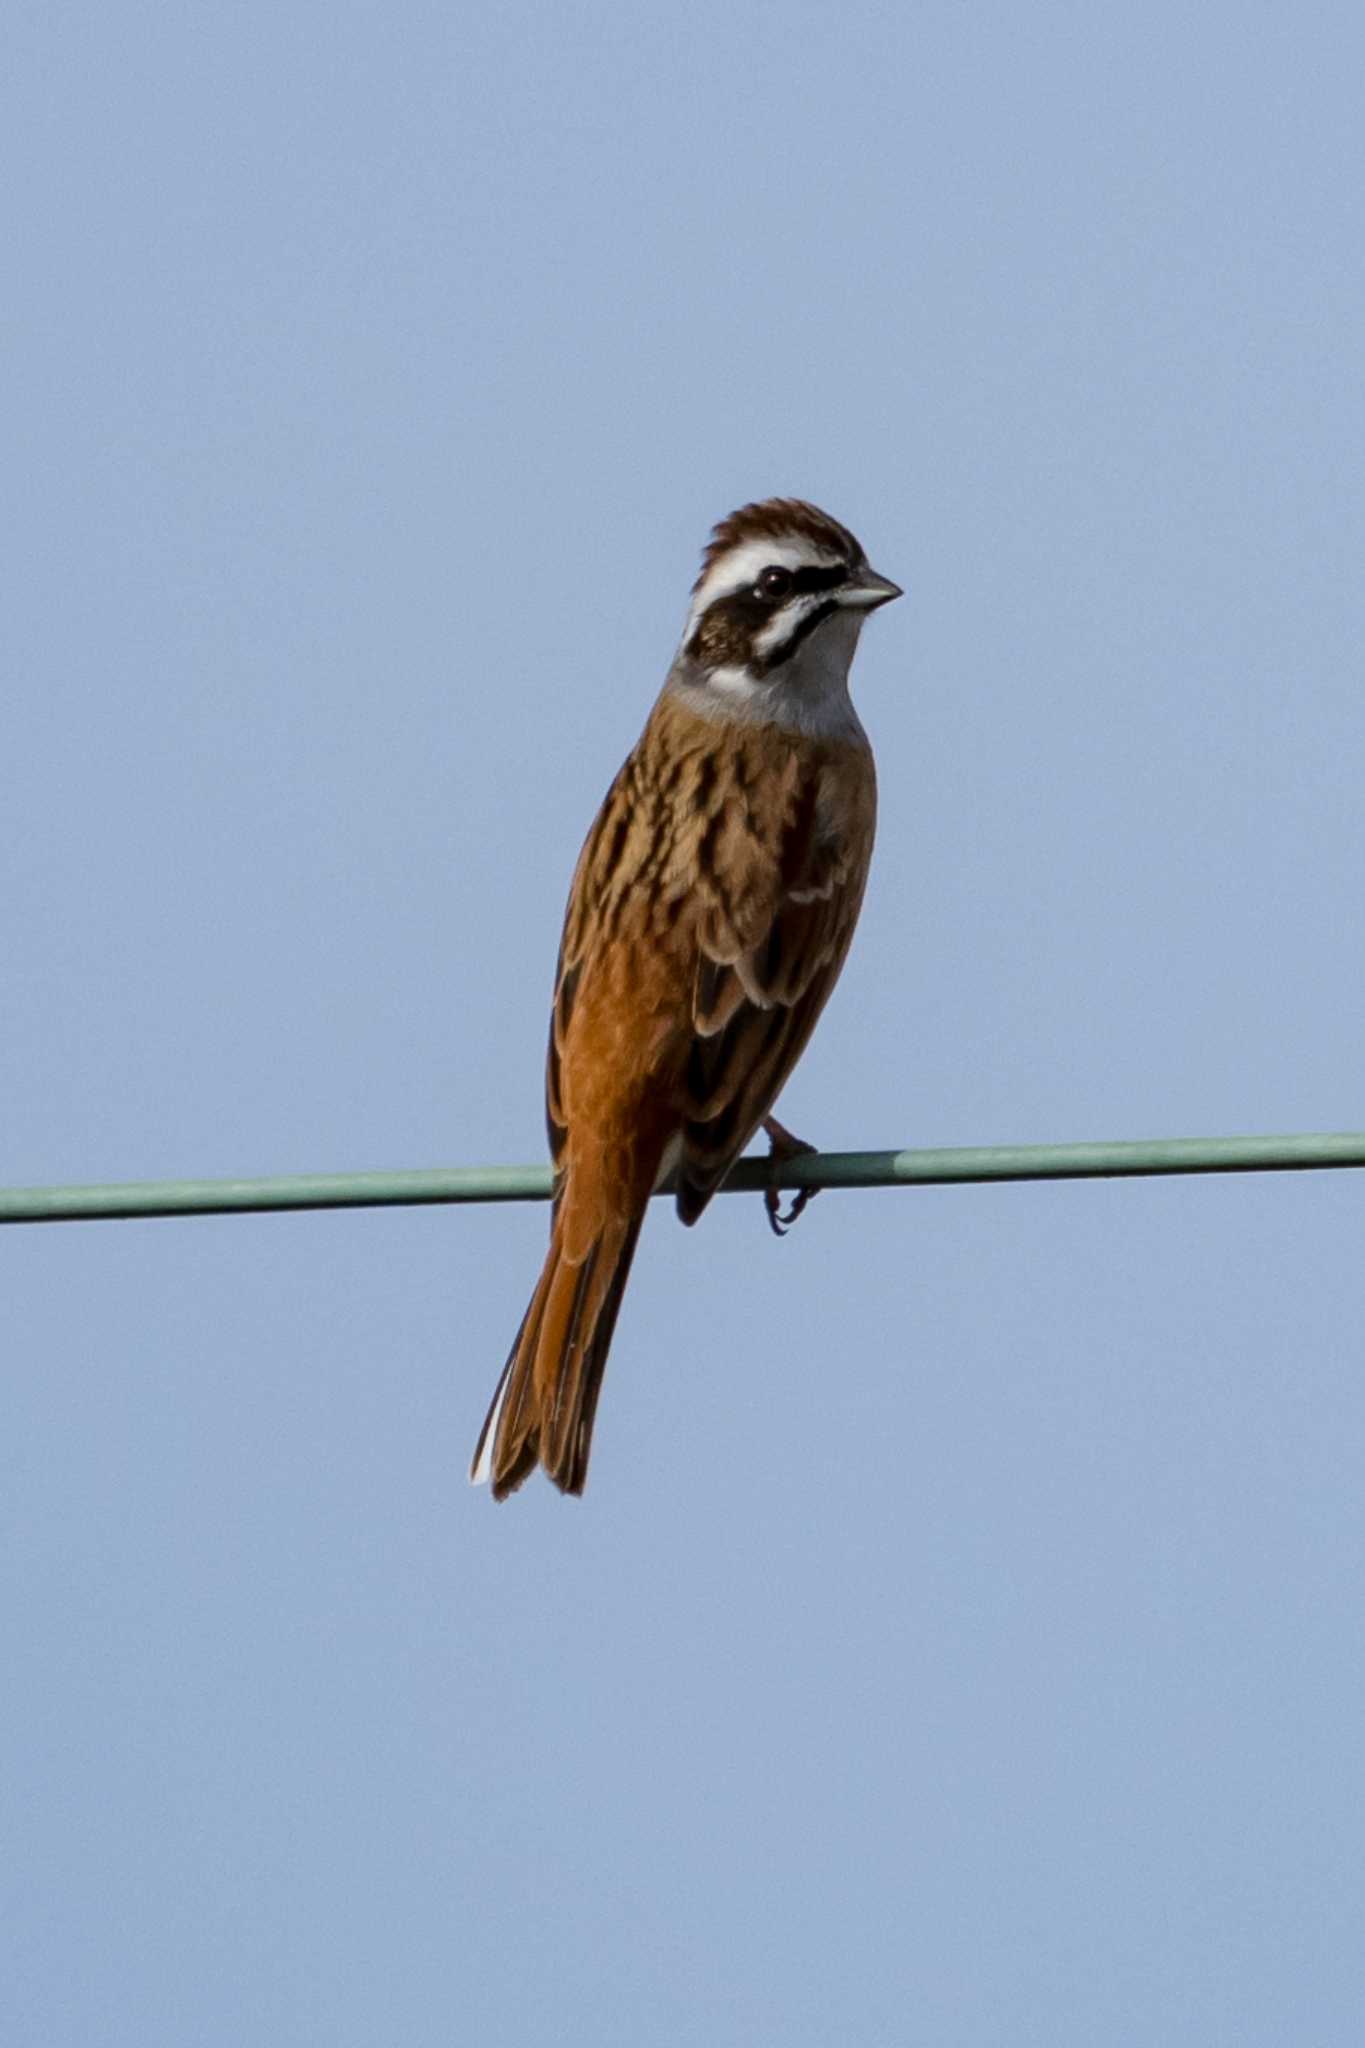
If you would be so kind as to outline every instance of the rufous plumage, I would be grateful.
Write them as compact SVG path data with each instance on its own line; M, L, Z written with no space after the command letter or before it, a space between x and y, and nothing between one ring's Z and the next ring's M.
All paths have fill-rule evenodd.
M804 501L777 499L744 507L717 526L703 560L680 650L638 743L615 778L585 843L572 881L559 957L549 1036L545 1106L556 1184L548 1254L484 1424L470 1475L504 1498L539 1464L564 1492L582 1492L603 1368L650 1194L672 1174L680 1219L693 1224L769 1112L811 1033L845 959L863 897L875 831L876 785L871 749L848 694L847 672L867 613L901 593L872 570L848 529Z

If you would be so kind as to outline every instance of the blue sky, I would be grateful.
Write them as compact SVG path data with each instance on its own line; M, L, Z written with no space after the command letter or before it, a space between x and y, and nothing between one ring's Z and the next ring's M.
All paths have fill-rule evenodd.
M7 917L0 1018L5 1183L436 1165L539 1158L544 1011L576 847L667 666L708 526L748 497L795 491L829 507L909 593L867 632L854 680L882 779L880 844L854 955L781 1114L828 1148L1361 1128L1364 437L1362 24L1349 7L876 7L17 7L0 92L7 245L0 828ZM1362 1183L1341 1175L827 1195L780 1246L753 1199L720 1201L694 1234L652 1214L618 1332L583 1503L533 1484L501 1510L463 1482L474 1434L541 1258L546 1216L532 1207L14 1229L3 1236L5 2032L16 2044L823 2043L1358 2042L1362 2027Z

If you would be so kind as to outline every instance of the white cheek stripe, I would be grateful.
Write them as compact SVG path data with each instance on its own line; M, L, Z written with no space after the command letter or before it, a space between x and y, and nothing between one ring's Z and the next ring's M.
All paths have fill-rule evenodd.
M788 639L798 629L799 623L826 602L829 592L816 592L800 598L779 611L753 642L754 651L760 658L765 657L776 647Z

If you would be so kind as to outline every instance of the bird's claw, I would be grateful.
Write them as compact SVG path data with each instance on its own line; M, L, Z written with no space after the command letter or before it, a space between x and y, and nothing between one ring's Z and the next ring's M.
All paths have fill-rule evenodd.
M764 1118L762 1127L769 1142L770 1178L764 1193L765 1210L770 1227L776 1236L782 1237L800 1217L819 1189L805 1188L794 1191L790 1208L784 1216L781 1211L782 1184L780 1170L782 1165L794 1158L815 1153L816 1147L795 1137L776 1118Z

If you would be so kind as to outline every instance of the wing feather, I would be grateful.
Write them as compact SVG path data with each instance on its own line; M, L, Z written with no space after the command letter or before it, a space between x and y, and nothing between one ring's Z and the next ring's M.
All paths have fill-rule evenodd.
M722 894L703 923L693 1003L693 1035L687 1064L684 1142L677 1177L677 1210L684 1222L695 1222L772 1105L809 1038L845 959L863 894L871 831L833 834L821 814L818 783L814 777L801 792L777 854L763 918L752 915L756 892L748 893L741 916L724 917Z

